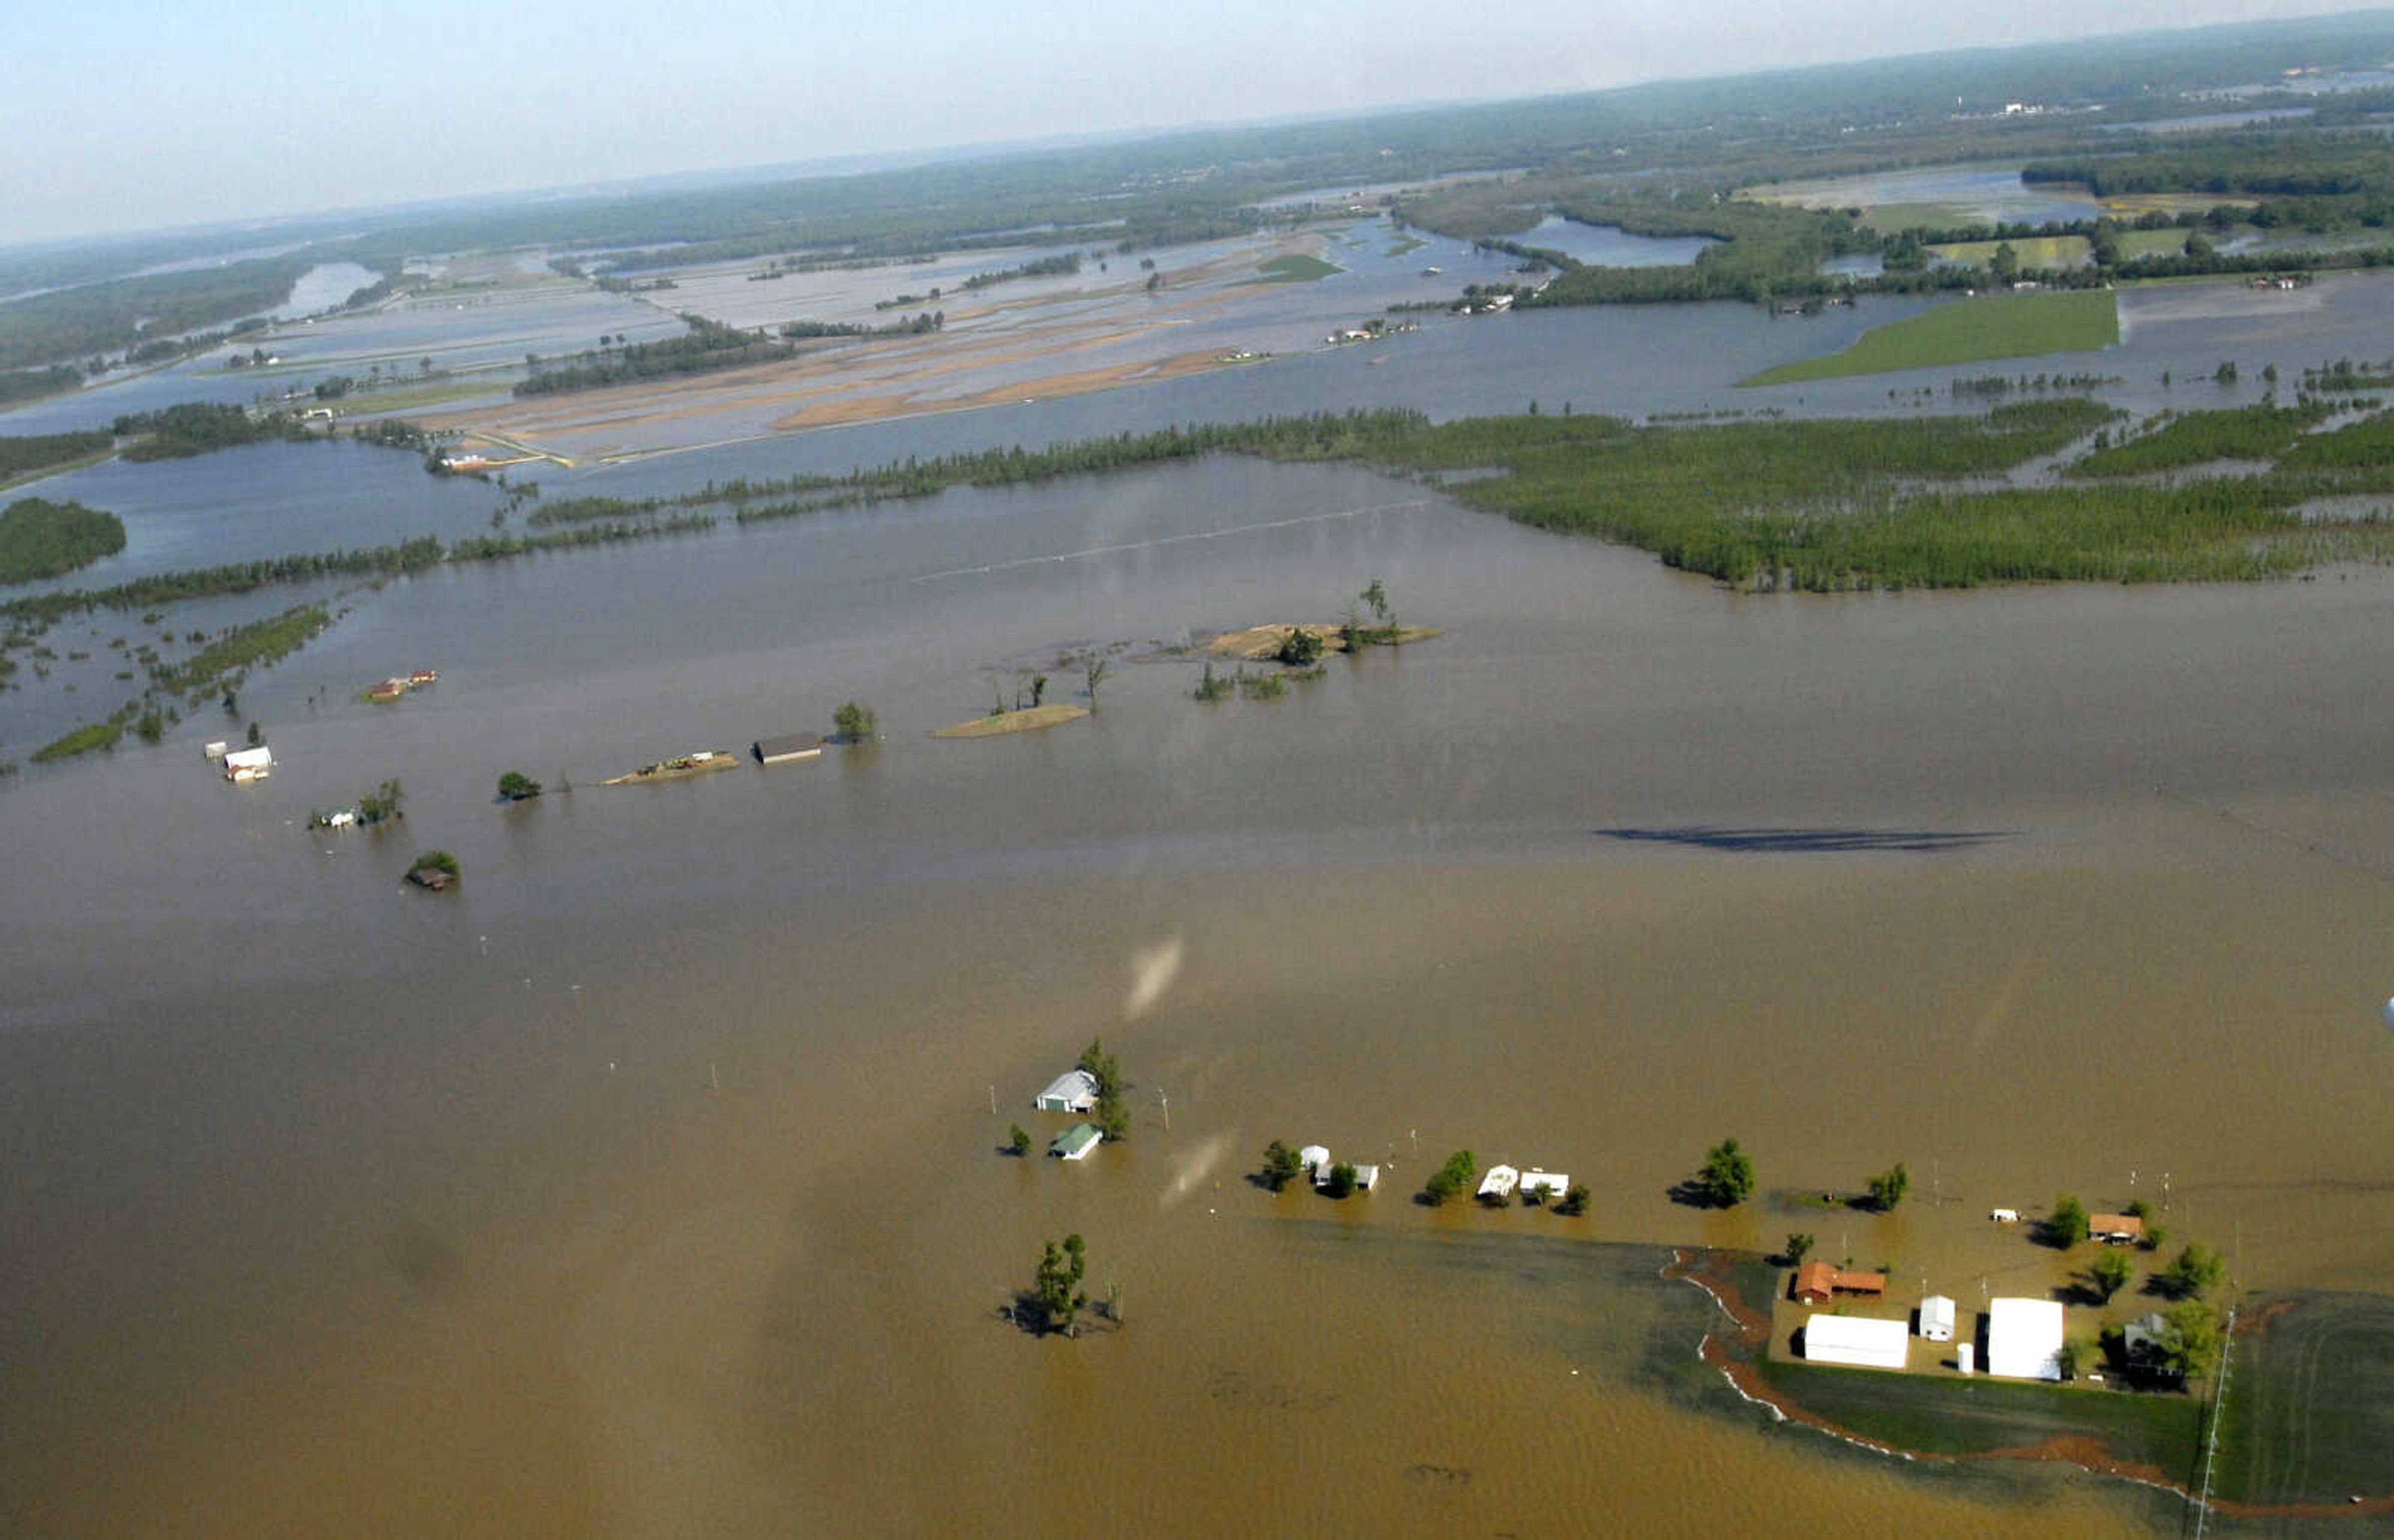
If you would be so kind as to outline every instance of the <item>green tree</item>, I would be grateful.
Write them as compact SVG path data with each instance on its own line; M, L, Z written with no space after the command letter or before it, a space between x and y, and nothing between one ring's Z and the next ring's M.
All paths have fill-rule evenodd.
M1995 282L2007 285L2017 279L2020 270L2020 261L2017 252L2009 242L2000 243L1989 264L1990 273Z
M497 796L502 801L514 802L536 797L542 794L542 783L518 771L508 771L500 776L497 784Z
M1110 672L1110 661L1102 655L1093 652L1085 655L1083 661L1085 687L1093 709L1097 705L1098 687Z
M1011 1125L1008 1149L1016 1157L1027 1157L1033 1147L1032 1135L1019 1125Z
M1077 1232L1069 1234L1061 1244L1046 1242L1034 1279L1033 1298L1042 1314L1038 1325L1042 1331L1059 1331L1068 1336L1077 1336L1077 1314L1087 1306L1087 1296L1080 1287L1085 1273L1085 1258L1083 1239Z
M1324 1189L1333 1199L1346 1199L1357 1190L1359 1178L1356 1168L1352 1164L1341 1162L1333 1164Z
M1393 626L1393 612L1388 600L1383 581L1376 576L1359 596L1373 612L1382 629Z
M1572 1183L1555 1207L1555 1213L1564 1217L1578 1217L1585 1213L1592 1197L1591 1190L1584 1183Z
M835 741L847 744L869 742L877 732L877 719L872 707L850 699L834 711Z
M398 820L403 816L400 808L404 795L400 781L395 777L380 783L374 791L360 797L357 804L359 823L366 824L375 824Z
M1282 1140L1274 1139L1267 1147L1263 1159L1262 1175L1265 1184L1274 1192L1282 1191L1289 1182L1296 1179L1302 1173L1302 1164L1296 1152L1291 1149Z
M1458 1150L1427 1180L1420 1200L1429 1206L1439 1206L1461 1192L1477 1176L1476 1159L1470 1150Z
M1736 1205L1751 1194L1756 1180L1753 1162L1732 1137L1709 1149L1695 1183L1703 1201L1714 1206L1727 1207Z
M1301 626L1293 627L1274 654L1277 661L1287 665L1300 667L1310 665L1319 660L1324 649L1324 641L1320 634Z
M2180 1299L2194 1299L2219 1283L2225 1275L2224 1262L2214 1250L2197 1244L2189 1244L2157 1278L2164 1292Z
M1809 1232L1790 1232L1786 1240L1784 1253L1790 1264L1800 1266L1815 1245L1815 1236Z
M2044 1234L2046 1242L2059 1249L2068 1249L2085 1240L2090 1232L2087 1213L2078 1199L2072 1194L2063 1194L2057 1198L2051 1214L2044 1223Z
M1131 1121L1129 1107L1125 1093L1126 1086L1116 1057L1102 1046L1101 1037L1094 1037L1076 1063L1076 1067L1087 1073L1098 1085L1094 1122L1107 1141L1119 1141L1125 1138Z
M2125 1252L2106 1247L2097 1256L2086 1269L2086 1280L2102 1302L2107 1303L2127 1283L2133 1272L2133 1264Z
M2190 1379L2205 1377L2217 1363L2224 1337L2219 1318L2210 1307L2195 1299L2186 1299L2169 1308L2164 1313L2158 1347L2161 1362L2171 1370Z
M1906 1165L1901 1160L1887 1171L1871 1177L1867 1184L1872 1206L1881 1212L1890 1211L1898 1205L1908 1191L1909 1177Z

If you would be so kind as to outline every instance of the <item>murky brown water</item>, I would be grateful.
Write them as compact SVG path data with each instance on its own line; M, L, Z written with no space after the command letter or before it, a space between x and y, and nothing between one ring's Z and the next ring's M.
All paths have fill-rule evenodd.
M1737 600L1622 554L1429 506L1159 546L1161 535L1418 497L1352 473L1212 467L395 586L252 694L286 766L246 794L212 780L184 742L0 794L17 881L0 902L10 987L0 1007L0 1529L33 1533L1543 1533L1846 1524L1922 1533L2167 1533L2170 1501L2050 1468L1911 1468L1769 1426L1691 1363L1709 1303L1652 1275L1662 1243L1770 1245L1791 1228L1956 1294L2048 1287L2059 1271L1983 1213L2072 1190L2108 1205L2170 1176L2173 1231L2236 1252L2246 1285L2380 1289L2394 1250L2387 1093L2394 1087L2394 812L2386 573L2269 587ZM1186 665L1119 665L1089 723L968 744L922 738L986 702L985 668L1087 639L1321 612L1375 573L1440 641L1347 665L1279 704L1194 704ZM993 1153L1034 1090L1101 1031L1142 1091L1133 1141L1072 1166ZM1726 1133L1755 1150L1766 1189L1846 1186L1901 1157L1916 1197L1891 1218L1822 1219L1765 1202L1719 1217L1672 1206L1664 1190ZM851 692L879 704L888 743L817 764L613 792L589 783L669 751L817 725ZM1127 1324L1071 1343L1025 1339L993 1313L1065 1230L1087 1236L1097 1288L1121 1283ZM1454 1147L1588 1181L1591 1218L1415 1208L1405 1195ZM1341 1205L1242 1179L1272 1137L1394 1162L1386 1190ZM423 662L442 667L437 691L390 710L301 707L317 676ZM294 821L394 772L410 787L407 827L389 836L309 837ZM496 772L567 765L583 790L512 810L487 804ZM395 885L414 849L437 843L465 860L464 889L438 901ZM920 583L941 572L1105 546L1135 550ZM1134 1015L1140 961L1177 954L1169 985ZM1853 831L1985 836L1858 851Z

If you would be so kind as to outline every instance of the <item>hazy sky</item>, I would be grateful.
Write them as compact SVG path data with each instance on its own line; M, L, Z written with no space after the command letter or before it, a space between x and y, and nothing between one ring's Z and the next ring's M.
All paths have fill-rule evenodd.
M1564 91L1838 59L2354 8L2302 0L2016 0L2000 7L1865 0L1822 7L1708 0L1480 8L1441 0L1026 0L1019 6L920 0L832 7L745 0L415 1L388 7L322 7L256 0L16 0L0 47L0 244L664 173L1066 134Z

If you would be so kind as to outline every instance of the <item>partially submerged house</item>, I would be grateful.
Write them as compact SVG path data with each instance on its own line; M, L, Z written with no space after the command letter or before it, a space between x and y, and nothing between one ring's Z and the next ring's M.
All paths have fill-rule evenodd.
M1520 1192L1525 1198L1540 1192L1558 1198L1566 1193L1570 1185L1569 1175L1532 1169L1521 1174L1519 1185Z
M1956 1305L1951 1297L1940 1296L1927 1296L1921 1303L1919 1313L1919 1334L1922 1338L1935 1342L1948 1342L1953 1339L1956 1319Z
M2064 1308L2059 1301L2019 1297L1996 1297L1989 1303L1987 1314L1988 1334L1987 1373L1997 1376L2058 1380L2062 1377L2059 1358L2065 1336Z
M1516 1168L1501 1164L1489 1167L1477 1191L1480 1199L1501 1202L1511 1197L1520 1181L1520 1174Z
M228 752L221 757L226 778L238 783L243 783L266 778L271 774L273 760L270 747L262 745Z
M1815 1314L1809 1316L1803 1330L1803 1356L1809 1361L1854 1366L1900 1370L1908 1367L1909 1333L1905 1321Z
M1809 1304L1826 1304L1838 1296L1875 1299L1884 1296L1888 1283L1884 1273L1843 1270L1825 1261L1810 1261L1800 1266L1795 1281L1795 1296L1798 1301Z
M1039 1111L1087 1112L1095 1107L1098 1090L1097 1080L1088 1072L1076 1068L1059 1076L1034 1098L1034 1108Z
M2088 1215L2089 1234L2092 1238L2112 1244L2133 1244L2142 1242L2145 1232L2144 1222L2141 1217L2130 1214L2112 1214L2099 1213Z
M819 736L799 734L759 739L752 743L751 754L759 765L769 766L820 757L822 751L822 741Z
M1381 1168L1376 1165L1359 1165L1352 1167L1355 1177L1355 1191L1367 1192L1375 1186L1379 1178ZM1325 1189L1332 1185L1334 1166L1323 1151L1324 1159L1313 1167L1313 1184L1318 1189Z
M1067 1161L1078 1161L1085 1158L1101 1141L1100 1132L1091 1124L1083 1122L1076 1124L1051 1142L1049 1153Z
M1319 1144L1308 1144L1299 1151L1300 1165L1318 1179L1326 1176L1331 1163L1330 1152L1326 1147Z

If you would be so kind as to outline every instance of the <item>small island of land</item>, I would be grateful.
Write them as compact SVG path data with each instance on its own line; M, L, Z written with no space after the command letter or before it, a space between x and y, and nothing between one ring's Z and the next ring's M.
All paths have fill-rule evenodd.
M733 769L741 763L741 757L731 751L719 749L696 752L646 766L626 774L604 780L598 783L609 786L673 780Z
M935 738L949 739L978 738L1043 730L1090 716L1088 708L1065 704L1046 704L1002 712L980 717L933 731L930 735Z
M1302 630L1319 638L1324 652L1348 652L1342 625L1335 624L1315 625L1281 623L1267 623L1217 636L1204 643L1200 651L1209 655L1248 661L1276 660L1296 632ZM1432 638L1443 634L1439 627L1392 626L1366 628L1360 638L1364 645L1401 645Z

